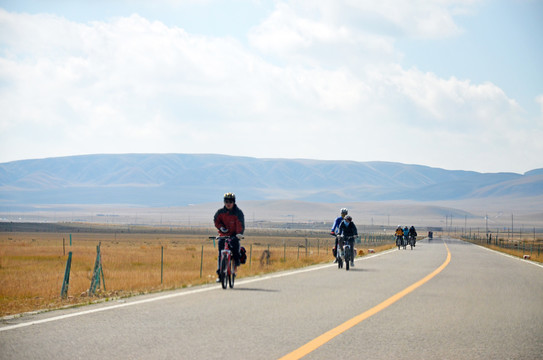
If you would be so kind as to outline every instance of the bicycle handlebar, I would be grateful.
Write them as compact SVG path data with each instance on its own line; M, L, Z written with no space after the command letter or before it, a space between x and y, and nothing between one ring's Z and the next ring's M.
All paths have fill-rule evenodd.
M229 239L238 238L234 235L230 236L209 236L208 239L212 240L225 239ZM242 238L244 238L243 236Z

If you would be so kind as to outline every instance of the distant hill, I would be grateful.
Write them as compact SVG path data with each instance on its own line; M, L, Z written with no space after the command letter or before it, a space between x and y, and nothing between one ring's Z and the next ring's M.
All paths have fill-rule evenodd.
M543 195L543 169L535 169L524 174L508 173L481 173L470 171L454 171L424 166L385 162L328 161L299 159L265 159L207 154L113 154L109 155L89 155L17 161L0 164L0 204L1 208L45 204L115 204L159 207L216 202L227 191L235 192L241 200L277 200L282 199L315 202L326 202L404 200L423 201L459 200L468 198L511 197L526 197Z

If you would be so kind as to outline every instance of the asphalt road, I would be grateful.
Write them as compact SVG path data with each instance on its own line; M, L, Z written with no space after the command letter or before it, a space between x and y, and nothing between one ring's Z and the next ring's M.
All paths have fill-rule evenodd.
M239 279L234 290L222 290L219 285L206 286L27 316L2 321L0 325L0 359L92 359L105 358L128 359L221 359L227 357L243 359L262 359L297 358L291 353L311 342L317 345L308 353L300 350L305 359L489 359L543 359L543 266L505 256L474 245L451 239L418 242L414 250L396 250L357 260L355 268L348 272L331 265L311 267L303 270L247 279ZM332 329L338 329L336 336L325 335ZM349 321L355 323L345 328L340 327Z

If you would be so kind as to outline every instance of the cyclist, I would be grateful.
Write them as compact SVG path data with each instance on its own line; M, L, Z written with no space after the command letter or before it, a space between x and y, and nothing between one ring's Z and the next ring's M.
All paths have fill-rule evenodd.
M340 224L348 213L348 209L343 207L340 211L340 216L338 216L335 220L333 225L331 229L331 235L334 236L338 233ZM335 245L333 251L334 259L335 257L334 263L337 263L337 252L338 240L336 236Z
M403 232L401 225L398 225L398 226L395 232L396 239L396 243L399 248L402 244Z
M231 237L232 254L236 267L240 266L240 244L239 240L243 238L243 234L245 229L244 215L241 209L237 206L235 194L231 192L224 194L224 207L218 209L214 216L214 223L220 237ZM217 275L219 273L220 252L225 248L225 239L220 239L218 246L218 262ZM218 278L217 281L221 281Z
M351 261L350 265L354 267L354 242L356 237L358 236L357 229L350 215L347 215L344 219L340 224L339 229L339 235L343 235L349 242L350 247L351 251L350 257Z
M406 225L403 230L404 236L404 241L405 241L404 243L407 247L408 241L409 229L407 225Z
M414 226L411 226L409 230L409 237L412 237L414 240L414 246L416 246L416 241L417 233Z

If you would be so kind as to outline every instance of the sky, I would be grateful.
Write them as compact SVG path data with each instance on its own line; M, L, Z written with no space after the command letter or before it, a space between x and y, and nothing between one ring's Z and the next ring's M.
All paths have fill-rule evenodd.
M210 153L261 158L273 158L399 162L456 170L523 173L543 166L543 0L317 0L295 1L246 0L106 0L80 1L58 0L0 0L0 163L28 159L89 154L146 153Z

